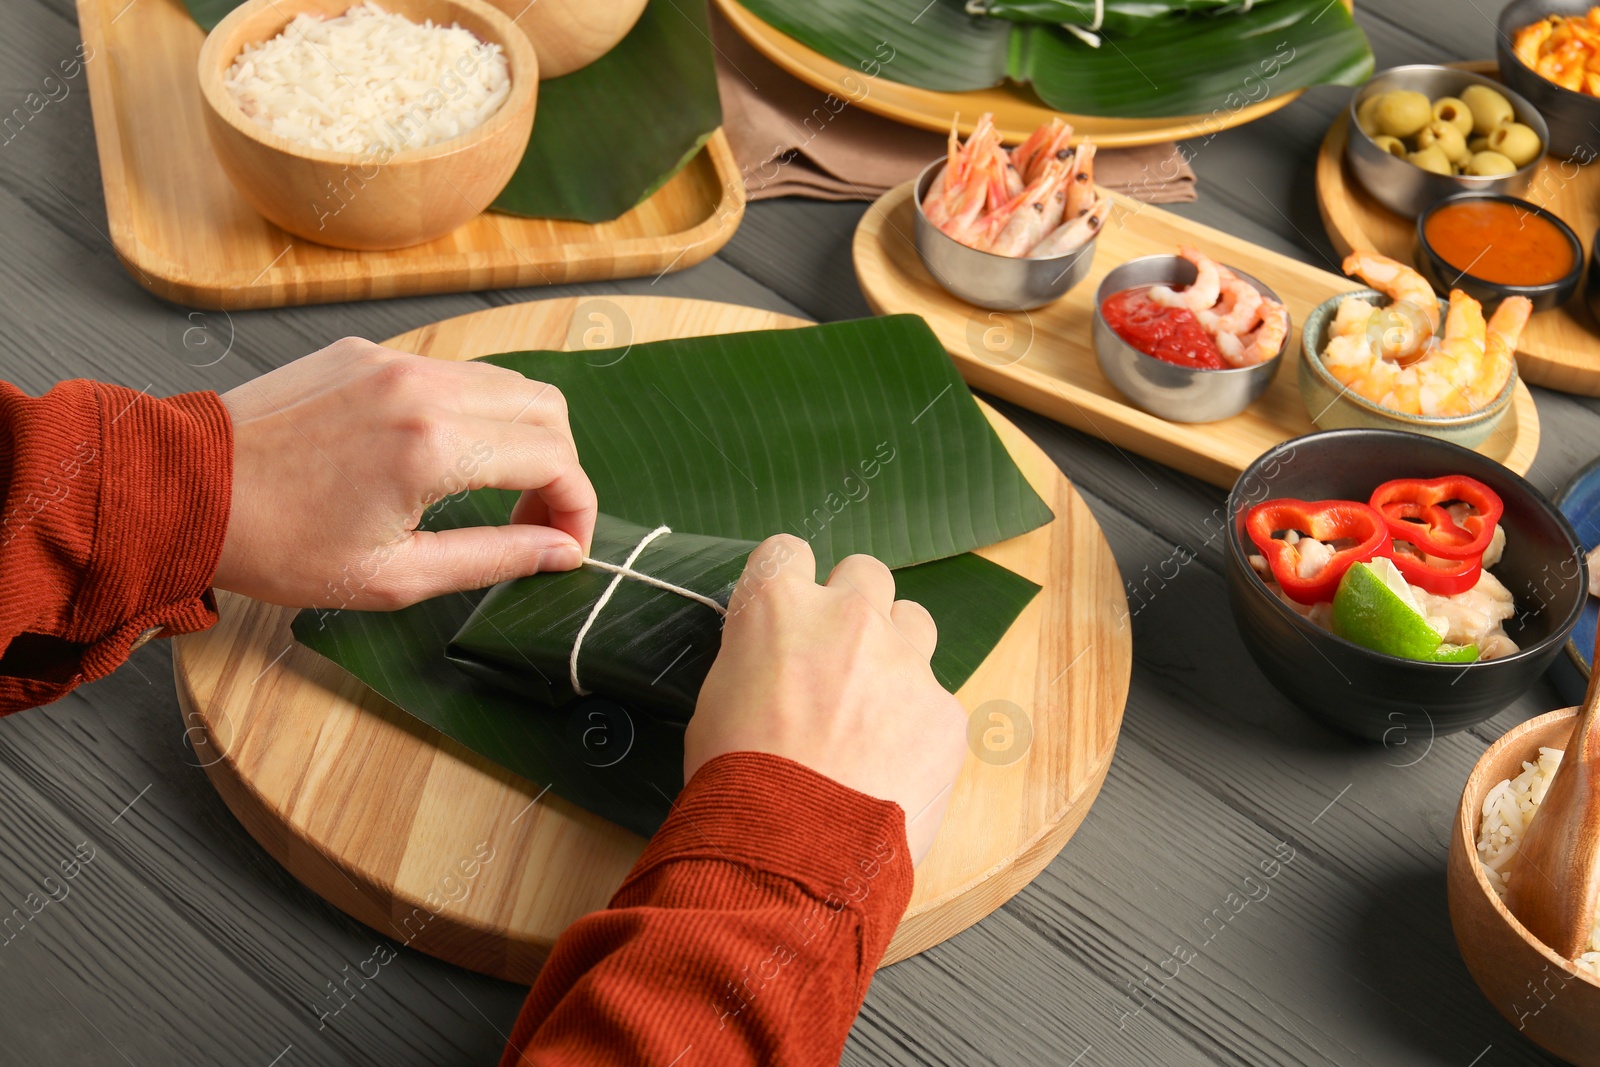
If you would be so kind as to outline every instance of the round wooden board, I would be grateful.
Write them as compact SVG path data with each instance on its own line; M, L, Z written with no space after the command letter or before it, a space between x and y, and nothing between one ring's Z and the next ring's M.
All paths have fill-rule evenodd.
M1226 113L1154 118L1126 118L1079 115L1056 111L1015 83L964 92L943 92L915 87L881 77L867 78L861 72L826 57L765 22L735 0L716 0L717 7L740 34L778 67L819 90L834 94L862 109L914 127L947 133L953 115L960 114L962 135L970 133L979 114L993 113L995 126L1007 143L1021 143L1040 125L1059 115L1072 124L1077 136L1089 138L1102 147L1137 146L1212 134L1270 114L1296 100L1301 91L1282 94ZM871 81L871 91L862 95L860 88L864 81Z
M1355 249L1374 250L1405 263L1414 263L1416 223L1392 212L1372 198L1345 164L1344 152L1350 131L1347 112L1341 112L1323 140L1316 164L1317 201L1328 237L1341 257ZM1532 316L1520 339L1517 357L1521 377L1532 384L1579 395L1600 396L1600 329L1580 293L1561 307ZM1582 242L1587 256L1600 221L1600 164L1583 167L1546 156L1523 198L1548 208L1570 225ZM1498 69L1492 60L1457 65L1493 77Z
M295 643L288 628L295 612L223 593L218 626L177 640L173 668L194 749L221 795L250 833L297 878L336 906L386 936L456 964L507 979L529 983L558 935L579 916L604 906L644 846L645 840L564 802L424 726L335 665ZM984 410L1023 471L1057 516L1053 523L979 553L1042 585L1042 590L958 695L969 711L1003 700L1021 709L1031 724L1032 743L1009 765L968 757L940 837L917 873L914 896L883 963L891 963L941 942L999 907L1049 863L1079 825L1100 788L1114 749L1131 675L1131 632L1121 578L1105 539L1086 505L1052 461L1008 420ZM578 349L600 321L624 316L636 341L807 325L801 320L744 307L695 300L618 296L546 300L486 310L411 331L387 344L434 357L460 359L519 349Z

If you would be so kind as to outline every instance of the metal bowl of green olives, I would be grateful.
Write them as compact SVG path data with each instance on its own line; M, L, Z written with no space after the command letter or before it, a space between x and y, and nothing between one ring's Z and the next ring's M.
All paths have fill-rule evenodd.
M1499 193L1517 197L1528 188L1550 137L1544 119L1527 100L1488 77L1445 66L1412 65L1393 68L1375 76L1353 95L1349 111L1350 130L1345 154L1360 183L1373 197L1397 214L1413 218L1439 199L1462 192Z

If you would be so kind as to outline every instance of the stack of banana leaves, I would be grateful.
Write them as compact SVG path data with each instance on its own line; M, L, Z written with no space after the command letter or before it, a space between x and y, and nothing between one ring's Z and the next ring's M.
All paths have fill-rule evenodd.
M1085 115L1138 118L1202 115L1194 134L1207 133L1203 120L1233 113L1264 99L1317 84L1358 84L1370 75L1374 60L1367 41L1342 0L807 0L742 0L750 12L823 55L871 75L922 88L953 92L992 87L1008 80L1028 86L1044 104L1062 111Z
M723 612L754 543L787 532L808 542L822 577L847 554L869 552L894 569L898 596L927 606L940 631L933 672L952 691L970 677L1038 591L1038 585L972 551L1028 532L1053 518L985 418L926 322L916 316L894 316L813 327L671 340L602 351L510 353L489 360L561 388L579 453L603 510L590 558L608 565L518 579L483 593L440 597L397 612L307 611L295 619L294 635L423 722L568 801L644 835L654 831L682 786L683 729L720 644ZM487 488L447 500L425 518L433 530L506 522L518 494ZM631 569L671 588L616 574L631 559Z

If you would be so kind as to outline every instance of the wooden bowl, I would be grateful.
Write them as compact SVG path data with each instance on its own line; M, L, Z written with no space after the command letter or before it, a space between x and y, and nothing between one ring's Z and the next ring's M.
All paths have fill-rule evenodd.
M354 0L249 0L233 11L208 36L199 55L199 77L207 128L217 157L241 195L267 219L298 237L336 247L360 250L394 249L422 243L449 233L484 211L509 181L523 155L531 133L538 87L538 59L525 34L505 15L484 0L384 0L384 9L418 22L455 23L503 49L510 66L511 87L505 103L484 124L462 135L428 147L360 154L314 149L274 134L245 115L226 90L223 77L245 45L273 39L301 12L334 17L348 10Z
M1523 761L1533 762L1539 747L1565 748L1578 709L1570 708L1541 715L1514 728L1488 748L1467 781L1450 844L1448 872L1449 911L1460 951L1477 984L1496 1009L1528 1038L1548 1051L1581 1067L1600 1067L1600 982L1535 939L1509 911L1490 885L1477 856L1476 844L1484 796L1495 784L1521 773Z
M642 14L648 0L491 0L502 12L514 18L517 24L527 35L537 53L541 78L556 78L582 68L611 50L629 33Z

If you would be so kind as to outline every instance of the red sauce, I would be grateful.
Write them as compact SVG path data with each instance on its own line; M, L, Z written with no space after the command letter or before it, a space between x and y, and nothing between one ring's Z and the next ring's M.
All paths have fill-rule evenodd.
M1149 286L1126 289L1108 297L1100 309L1107 323L1122 339L1152 357L1180 366L1218 371L1226 366L1214 342L1191 311L1185 308L1171 308L1155 303L1149 296Z

